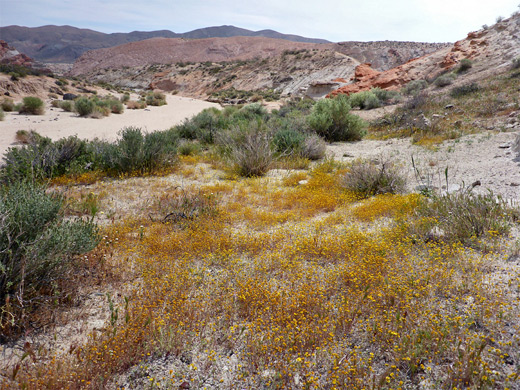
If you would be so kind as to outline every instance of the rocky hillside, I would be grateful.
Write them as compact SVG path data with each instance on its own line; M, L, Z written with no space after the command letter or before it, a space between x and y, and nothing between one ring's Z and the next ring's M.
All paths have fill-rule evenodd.
M15 46L22 52L41 62L54 63L72 63L85 52L91 50L111 47L157 37L193 39L219 37L252 36L267 37L299 42L322 43L328 42L321 39L307 38L295 35L283 34L270 30L253 31L232 26L223 26L203 28L184 33L177 33L167 30L161 30L148 32L136 31L128 33L116 33L108 34L88 29L82 29L70 26L59 26L49 25L34 28L15 26L0 27L0 36L4 40Z
M34 63L34 60L28 56L19 52L18 50L11 46L6 42L0 39L0 63L2 64L15 65L27 67L31 67Z
M337 44L321 44L299 43L276 39L255 37L234 37L230 38L212 38L192 40L158 38L85 53L75 62L71 74L85 77L91 81L100 81L131 88L157 88L169 91L177 91L186 96L206 97L214 92L231 88L251 91L261 89L276 89L284 95L305 94L315 97L323 96L347 81L353 74L355 66L368 58L378 58L380 69L387 69L407 61L416 56L432 52L447 45L403 42L345 42Z
M382 72L373 69L370 64L363 64L357 67L351 83L336 90L332 94L344 93L348 94L376 87L396 90L413 80L427 79L432 80L439 75L452 70L464 59L469 59L473 64L472 71L461 78L458 83L469 82L481 79L504 70L510 66L512 59L520 57L520 14L516 13L508 19L501 20L491 27L487 27L478 31L469 33L466 38L432 53L410 61L404 64Z

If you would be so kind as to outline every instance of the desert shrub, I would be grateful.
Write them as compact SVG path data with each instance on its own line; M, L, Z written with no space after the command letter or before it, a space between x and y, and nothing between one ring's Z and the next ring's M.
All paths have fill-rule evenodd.
M167 104L166 100L166 96L162 93L158 92L152 92L147 95L145 100L147 105L154 106L160 106L165 105Z
M219 211L216 197L212 194L208 194L202 191L187 191L184 189L176 189L174 192L160 199L157 205L158 210L161 214L160 219L165 223L172 223L181 224L202 217L212 217L218 214Z
M184 140L180 142L179 143L177 150L180 155L187 156L199 154L201 150L201 147L199 143L195 141L190 141Z
M77 112L79 116L85 116L89 115L93 112L95 105L95 103L91 100L85 97L81 97L76 100L75 99L74 108L76 112Z
M59 107L65 111L68 112L73 112L75 108L74 102L69 100L64 100L66 101L59 101Z
M140 128L130 127L126 127L120 133L120 139L114 144L99 142L96 148L102 162L103 169L109 172L117 174L137 172L140 173L152 172L156 169L173 162L176 151L177 137L173 132L167 131L160 132L160 131L144 134Z
M365 135L365 123L357 116L350 114L350 108L348 96L340 95L332 99L325 99L321 100L315 104L310 115L308 117L308 121L310 128L327 141L354 141L359 140Z
M15 105L12 99L6 98L4 98L0 106L3 110L5 112L10 112L15 111Z
M0 108L0 121L3 121L5 119L5 115L3 110L4 109Z
M419 93L421 91L428 87L428 82L425 80L414 80L412 81L411 81L403 87L402 92L406 95L415 95Z
M35 115L43 115L44 111L44 102L39 98L30 96L28 97L23 98L23 103L19 111L21 113L23 113Z
M511 64L512 69L520 69L520 57L519 57L512 59L512 66Z
M479 91L480 90L480 86L476 83L470 83L472 84L461 85L463 86L454 87L450 92L450 96L457 98L471 94Z
M365 199L374 195L390 193L395 194L403 191L406 184L406 180L399 167L395 164L389 161L378 163L358 160L352 164L349 170L342 179L342 187L349 191L359 194Z
M288 129L278 131L274 134L273 141L274 150L280 154L285 155L294 155L300 152L304 143L305 137L302 133L295 130Z
M81 220L65 221L60 213L64 200L60 195L47 193L43 187L21 182L2 189L0 195L0 305L4 314L8 313L16 318L19 311L29 307L34 310L34 303L58 298L61 281L74 264L74 256L92 250L100 240L96 226L91 222L86 222ZM16 293L16 299L9 299L10 305L5 307L7 299ZM1 315L2 329L6 324Z
M146 102L141 100L139 101L135 101L129 100L131 101L127 101L126 104L127 109L143 109L147 107L147 106Z
M51 106L54 108L60 108L60 101L58 100L52 100L51 102Z
M229 126L230 120L223 116L222 112L215 108L210 108L204 110L198 114L188 119L184 120L182 124L175 126L175 130L178 134L180 138L191 140L195 140L196 139L204 143L208 143L210 144L214 142L216 134Z
M461 60L457 69L456 70L457 73L463 73L467 71L472 68L473 64L472 61L466 58Z
M40 181L58 176L73 171L75 172L84 170L86 165L93 162L94 156L87 141L81 140L74 136L61 139L55 142L34 132L17 135L20 139L22 136L26 145L18 148L9 148L4 157L4 164L1 170L1 177L4 182L10 183L27 180L34 181Z
M255 120L259 118L263 120L267 118L268 114L266 109L262 105L258 103L253 103L244 106L238 110L234 112L230 119L232 122L236 123L240 121L250 121Z
M222 154L230 160L237 174L244 177L250 177L263 176L271 167L273 160L273 153L271 149L271 142L268 129L264 122L260 118L245 124L234 125L230 131L219 134L217 141L221 149Z
M301 157L306 158L310 160L317 160L321 159L325 156L326 150L326 143L317 135L313 134L306 137L301 147L300 153Z
M130 94L126 93L124 94L120 97L120 101L123 103L127 103L130 99Z
M382 105L380 100L372 90L368 91L363 91L355 93L349 96L349 102L351 107L358 107L361 109L371 109L379 107Z
M476 194L463 190L458 192L434 197L418 211L419 216L424 217L426 222L422 229L422 233L428 237L432 235L432 231L436 229L438 238L450 242L459 242L471 246L480 246L482 238L489 238L507 233L513 216L512 211L505 201L497 197L490 192L484 195Z
M445 74L441 75L434 80L434 85L440 88L453 84L452 83L455 78L455 75L451 73L447 73L449 74Z
M371 92L378 98L381 103L387 104L393 100L400 100L401 96L400 96L399 92L382 89L378 87L371 89Z
M122 103L118 100L113 99L115 100L110 100L110 109L112 113L118 114L122 114L124 110L124 107Z

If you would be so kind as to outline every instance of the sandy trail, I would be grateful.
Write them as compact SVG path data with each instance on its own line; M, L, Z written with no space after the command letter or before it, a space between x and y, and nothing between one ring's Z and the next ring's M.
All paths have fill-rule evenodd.
M0 156L4 154L6 150L16 142L15 138L17 130L33 130L54 140L74 135L84 139L92 139L97 138L109 140L115 140L119 131L125 127L132 126L139 127L144 131L165 130L187 118L191 117L206 108L213 107L221 108L218 104L179 96L167 95L167 105L159 107L149 107L144 110L125 110L123 114L113 114L102 119L86 118L79 118L77 114L66 112L58 108L51 108L50 102L46 102L46 113L40 116L28 115L20 115L16 112L6 113L4 121L0 122Z

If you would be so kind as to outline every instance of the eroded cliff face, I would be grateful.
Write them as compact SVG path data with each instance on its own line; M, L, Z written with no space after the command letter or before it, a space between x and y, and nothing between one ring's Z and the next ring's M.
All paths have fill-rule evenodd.
M509 18L501 21L492 27L469 33L466 38L434 52L412 60L393 68L382 72L376 71L370 63L361 64L355 70L354 75L351 79L349 84L343 86L332 92L329 96L334 96L341 93L349 94L377 87L392 90L397 90L412 80L427 79L432 79L443 72L451 70L457 66L463 58L473 61L473 71L462 78L467 81L484 77L487 73L500 72L510 66L512 59L520 57L520 15L516 14Z
M243 90L276 89L285 96L307 95L317 98L322 97L334 89L348 83L360 61L356 56L362 59L379 58L379 64L385 69L419 54L424 54L445 46L444 44L427 44L408 42L346 42L335 44L320 44L298 43L276 39L253 37L233 37L189 40L171 39L154 39L86 53L75 63L71 74L84 76L91 81L102 81L125 87L174 91L186 96L205 97L220 90L232 88Z
M21 53L13 47L6 42L0 39L0 63L4 64L17 65L21 66L30 67L34 64L34 60L28 56Z

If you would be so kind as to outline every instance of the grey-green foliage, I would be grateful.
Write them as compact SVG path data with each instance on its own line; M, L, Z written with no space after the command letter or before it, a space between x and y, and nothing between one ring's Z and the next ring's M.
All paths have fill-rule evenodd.
M308 121L310 128L327 141L353 141L360 140L364 135L366 126L363 120L357 116L350 113L351 108L348 97L340 95L332 99L325 99L321 100L315 104L310 115L308 117Z
M74 106L75 110L79 115L80 116L85 116L89 115L93 112L95 105L94 101L91 100L86 97L80 97L75 101Z
M412 81L411 81L403 87L402 92L406 95L416 95L428 87L428 82L425 80L414 80Z
M300 132L296 130L290 129L282 129L274 134L273 141L274 148L276 152L282 155L292 155L299 154L302 149L305 139L305 135Z
M120 133L120 139L114 144L103 142L99 142L96 147L96 153L100 155L101 164L104 170L118 174L130 172L137 172L141 173L150 172L165 165L170 163L175 156L178 137L173 130L165 131L160 131L144 134L140 128L130 127L126 127Z
M450 85L454 82L452 81L457 77L452 73L447 73L449 74L444 74L437 77L434 82L435 86L436 86L440 88Z
M66 222L60 212L65 199L60 195L47 193L44 187L32 185L27 182L20 182L3 188L0 194L0 305L4 304L7 296L16 293L19 302L24 302L28 298L39 294L42 288L48 293L57 288L59 279L69 270L73 263L74 256L92 250L99 241L97 227L90 221L76 220Z

